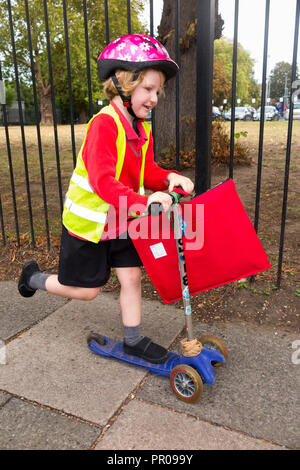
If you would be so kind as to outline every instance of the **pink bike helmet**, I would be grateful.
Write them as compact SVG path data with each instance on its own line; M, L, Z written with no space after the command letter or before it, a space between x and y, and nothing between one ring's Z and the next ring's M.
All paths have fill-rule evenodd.
M102 52L98 59L98 71L100 80L105 80L114 74L116 69L132 70L137 71L146 68L152 68L160 70L166 75L166 79L169 79L175 75L180 67L170 58L168 53L164 46L152 37L142 34L128 34L120 37L111 42Z

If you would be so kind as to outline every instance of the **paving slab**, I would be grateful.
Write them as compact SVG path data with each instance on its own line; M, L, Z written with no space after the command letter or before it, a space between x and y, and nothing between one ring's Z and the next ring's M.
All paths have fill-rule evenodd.
M10 400L10 396L8 394L1 392L0 393L0 407L4 405L6 402Z
M36 323L49 315L67 302L67 299L55 296L42 291L37 291L33 297L29 298L25 298L20 295L17 289L17 284L12 281L5 281L1 283L0 312L0 339L6 340L28 327Z
M89 331L94 331L121 340L123 334L120 317L119 299L115 293L100 293L95 300L88 302L73 300L61 307L48 317L8 343L6 349L7 365L0 365L0 389L82 418L93 423L104 425L127 397L137 386L146 374L146 370L116 360L95 355L87 349L86 337ZM183 328L183 318L174 307L162 304L158 301L143 300L143 325L142 334L147 335L167 348Z
M95 450L183 450L277 450L282 448L242 434L237 432L233 432L212 424L184 414L171 411L171 410L137 400L132 400L126 406L118 418L97 445Z
M101 428L87 424L57 413L23 401L19 399L11 398L0 410L0 420L1 424L0 437L0 450L87 450L95 441L101 432Z
M194 323L194 333L196 337L206 334L214 334L223 339L228 346L229 352L229 359L226 365L215 368L216 376L216 383L211 387L204 385L204 392L198 401L193 404L187 404L177 399L172 392L168 379L151 374L136 396L148 402L156 403L212 423L227 427L234 430L284 446L295 449L300 449L300 365L293 364L292 359L293 349L292 344L299 336L279 331L248 325L227 323L219 326L212 326L202 323ZM179 353L179 349L175 347L175 351Z

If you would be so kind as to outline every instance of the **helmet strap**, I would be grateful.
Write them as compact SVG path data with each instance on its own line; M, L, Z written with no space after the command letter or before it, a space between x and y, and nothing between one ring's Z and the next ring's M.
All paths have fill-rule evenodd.
M124 106L132 117L134 118L133 123L133 128L138 135L140 135L137 125L138 118L135 114L132 108L131 103L131 97L129 96L130 97L125 96L123 92L119 82L115 74L111 74L113 75L111 77L120 97L121 97Z

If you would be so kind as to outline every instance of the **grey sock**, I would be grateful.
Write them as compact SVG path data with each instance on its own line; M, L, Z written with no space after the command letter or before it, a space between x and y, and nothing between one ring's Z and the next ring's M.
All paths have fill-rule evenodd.
M50 274L38 272L34 272L36 273L33 273L28 282L30 288L35 289L40 289L46 291L46 289L45 284L47 279L50 275Z
M124 331L124 343L125 343L129 346L135 346L142 338L141 334L140 333L140 325L132 327L129 327L124 325L123 327Z

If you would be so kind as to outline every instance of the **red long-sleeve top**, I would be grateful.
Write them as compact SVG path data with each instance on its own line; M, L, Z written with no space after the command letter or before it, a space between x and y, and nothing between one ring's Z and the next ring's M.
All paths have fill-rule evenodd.
M126 133L126 148L124 161L119 180L115 179L117 159L117 151L116 142L118 134L117 125L112 117L104 113L97 116L90 125L82 154L83 160L88 173L89 183L97 194L105 201L111 205L108 212L107 221L101 240L115 238L127 230L127 217L131 212L131 208L137 213L142 213L147 205L148 196L138 194L139 186L139 181L142 159L141 149L147 138L146 134L140 120L137 125L140 135L138 135L114 102L110 102L119 116ZM167 175L171 172L161 168L154 162L152 133L150 133L148 147L145 158L144 187L153 191L161 191L168 189ZM124 201L127 203L127 211L123 210Z

